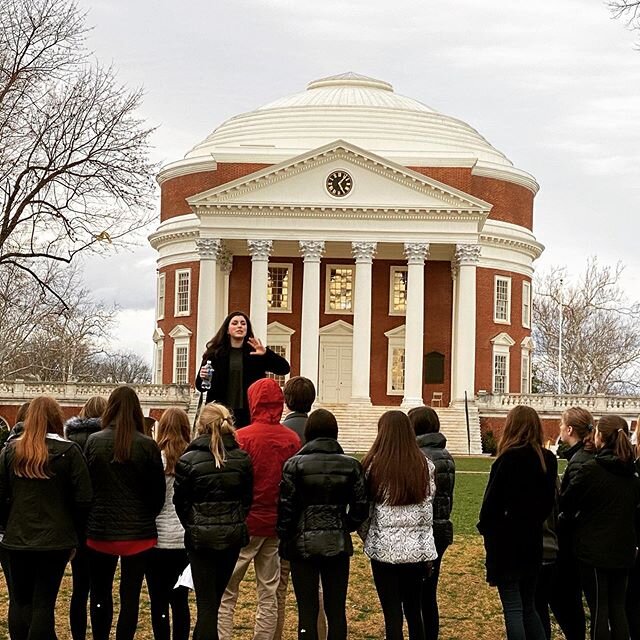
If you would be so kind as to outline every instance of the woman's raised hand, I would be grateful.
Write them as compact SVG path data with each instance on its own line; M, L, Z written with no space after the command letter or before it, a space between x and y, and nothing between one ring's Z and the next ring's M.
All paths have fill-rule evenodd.
M266 352L266 348L259 339L255 338L248 338L247 343L251 346L254 351L251 352L250 355L264 355Z

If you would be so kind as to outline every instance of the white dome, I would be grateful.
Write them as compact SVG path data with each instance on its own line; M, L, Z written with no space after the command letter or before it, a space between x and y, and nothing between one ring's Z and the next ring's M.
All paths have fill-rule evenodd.
M320 79L310 83L305 91L276 100L253 111L235 116L222 124L202 142L185 155L186 159L212 157L218 161L281 161L341 139L367 150L402 163L410 161L422 166L442 164L456 159L467 165L477 161L504 168L513 166L504 154L494 148L474 129L460 120L440 113L413 99L396 94L390 83L350 73Z

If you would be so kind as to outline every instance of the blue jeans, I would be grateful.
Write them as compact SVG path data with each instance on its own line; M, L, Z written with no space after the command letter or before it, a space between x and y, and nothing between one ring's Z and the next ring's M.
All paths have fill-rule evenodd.
M497 585L503 609L507 634L507 640L546 640L546 635L535 606L536 577L534 576L510 582L501 582Z

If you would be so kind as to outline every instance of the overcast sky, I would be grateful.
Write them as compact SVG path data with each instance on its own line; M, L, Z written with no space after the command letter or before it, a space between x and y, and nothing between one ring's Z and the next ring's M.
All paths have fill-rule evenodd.
M638 238L640 210L640 51L634 49L635 34L625 29L624 22L612 20L601 0L459 0L454 3L429 0L238 0L232 2L143 0L80 0L93 27L88 44L101 62L113 64L122 83L146 90L142 115L158 129L154 136L155 158L163 163L177 160L227 118L283 96L303 90L310 80L350 71L389 81L398 93L417 99L433 108L466 121L521 168L534 175L542 187L535 201L534 233L547 248L536 268L559 264L580 272L587 256L597 254L604 264L622 260L627 266L624 284L632 298L640 299L640 255ZM122 307L116 334L123 348L132 348L150 358L155 294L155 254L142 237L139 250L108 261L91 261L86 278L98 297Z

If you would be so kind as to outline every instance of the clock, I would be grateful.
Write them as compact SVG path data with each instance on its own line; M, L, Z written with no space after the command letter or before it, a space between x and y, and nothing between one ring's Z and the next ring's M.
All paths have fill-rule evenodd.
M327 190L330 195L338 198L347 196L351 192L353 185L353 180L350 174L343 170L335 170L327 176L325 184Z

